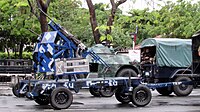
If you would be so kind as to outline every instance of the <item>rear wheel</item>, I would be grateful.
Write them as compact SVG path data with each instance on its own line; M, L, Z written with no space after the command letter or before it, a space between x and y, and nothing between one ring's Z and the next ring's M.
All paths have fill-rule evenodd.
M99 92L102 97L112 97L114 95L115 91L113 87L107 86L105 86L101 88Z
M101 96L99 90L99 89L92 87L91 88L90 86L89 91L91 94L92 95L96 97L100 97Z
M137 74L133 69L129 68L125 68L121 70L120 70L117 75L117 77L130 77L128 76L133 77L137 77L138 75Z
M133 104L139 107L142 107L148 105L150 103L152 96L151 92L149 88L143 85L141 85L137 86L137 87L133 89L133 92L131 98Z
M173 87L174 89L174 93L178 96L187 96L191 93L193 89L193 85L185 84L181 84ZM193 81L188 77L177 77L175 80L175 82L181 82L186 81L188 82Z
M72 103L73 99L73 96L70 90L64 87L60 87L55 89L54 89L51 94L50 102L52 107L55 109L65 109L69 108Z

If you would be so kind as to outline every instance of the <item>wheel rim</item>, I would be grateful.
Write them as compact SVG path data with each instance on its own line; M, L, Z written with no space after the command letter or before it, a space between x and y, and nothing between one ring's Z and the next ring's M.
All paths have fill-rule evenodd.
M104 97L111 97L114 93L114 91L112 87L103 87L102 89L101 87L100 94Z
M107 94L111 92L112 90L112 88L110 87L105 87L102 89L102 93L103 92Z
M144 102L147 98L148 95L147 94L144 90L140 90L136 92L135 99L137 102Z
M180 90L186 90L188 87L188 85L184 84L180 84L179 86Z
M58 95L55 96L55 102L58 104L65 104L68 100L68 95L64 92L60 92L56 94Z
M125 100L129 100L129 96L122 94L120 96L121 99Z

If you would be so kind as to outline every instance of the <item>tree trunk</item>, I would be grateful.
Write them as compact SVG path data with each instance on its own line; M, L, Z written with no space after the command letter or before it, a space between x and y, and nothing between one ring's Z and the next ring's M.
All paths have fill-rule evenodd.
M106 35L109 34L111 34L111 26L113 25L114 19L118 6L122 4L128 0L120 0L115 3L115 0L110 0L111 6L112 6L111 13L109 17L107 22L107 26L109 26L109 29L106 30Z
M24 43L22 39L20 43L19 54L19 59L22 59L24 57L22 55L23 51Z
M86 0L89 10L90 16L90 21L92 28L94 39L96 44L99 44L100 43L100 39L99 41L101 35L100 34L99 30L97 29L96 29L98 25L97 24L96 16L95 12L95 8L91 0Z
M5 48L8 54L8 59L10 59L10 55L9 48L6 44L5 47Z
M47 14L48 7L50 3L51 0L46 0L46 3L44 3L44 0L36 0L38 8L39 8L43 11L42 13L40 10L40 14L39 16L36 12L36 9L35 8L30 0L27 0L31 10L30 11L37 17L39 21L41 26L40 25L42 33L45 32L49 31L48 30L48 25L47 18L44 13L43 15L43 12L45 13Z
M40 19L41 31L43 32L47 32L48 30L48 24L46 16L41 12L40 13ZM45 13L47 13L47 9L45 12L44 9L42 9Z
M43 1L44 0L37 0L37 3L38 7L43 11L40 11L39 22L40 20L41 30L43 32L47 32L48 30L48 24L46 15L42 12L45 12L47 15L47 10L50 3L50 0L47 0L45 4Z

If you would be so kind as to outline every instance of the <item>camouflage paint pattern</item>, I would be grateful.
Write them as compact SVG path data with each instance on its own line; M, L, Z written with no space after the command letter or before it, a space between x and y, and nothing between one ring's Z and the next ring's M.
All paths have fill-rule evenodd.
M121 67L126 65L133 66L138 69L139 64L132 65L130 64L131 60L129 57L129 56L121 54L117 54L112 51L112 49L110 49L107 47L101 44L98 44L94 46L89 49L89 50L91 49L100 57L111 67L109 69L105 70L104 65L100 64L98 66L98 77L115 77L115 76L117 72ZM90 56L85 57L88 59L90 63L97 63L99 62L95 62Z

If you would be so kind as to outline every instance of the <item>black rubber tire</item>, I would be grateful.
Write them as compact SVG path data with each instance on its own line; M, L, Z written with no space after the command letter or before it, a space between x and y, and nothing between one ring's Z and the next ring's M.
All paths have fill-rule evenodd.
M35 99L34 100L37 104L42 105L47 105L51 102L50 101L49 97L45 96L40 96Z
M90 86L89 91L91 94L92 95L96 97L100 97L101 96L99 90L93 87L91 87Z
M123 89L122 88L118 88L115 93L115 96L117 100L123 104L128 104L131 100L130 101L130 96L126 95L122 93L123 91Z
M173 86L174 92L177 96L187 96L191 93L193 89L193 85L189 85L181 84L182 85ZM188 77L183 76L181 77L177 77L175 80L175 82L188 81L193 81Z
M137 87L133 89L133 94L132 92L131 100L134 105L138 107L143 107L149 104L151 100L152 96L150 89L146 86L142 85L141 85L137 86Z
M125 68L121 70L117 73L117 75L115 76L120 77L130 77L128 76L134 77L138 77L137 73L132 69L130 68Z
M169 96L173 91L172 87L166 87L162 88L156 88L157 92L162 95L165 96Z
M19 93L18 90L19 92L20 87L21 86L17 84L19 83L15 84L12 88L12 91L15 96L18 97L24 97L25 95L24 93L24 95Z
M102 87L99 92L102 97L112 97L113 96L115 92L114 88L109 86L110 87L104 86L106 87Z
M55 109L65 109L69 108L73 101L73 95L70 90L64 87L59 87L55 89L54 89L51 94L50 100L51 106Z

